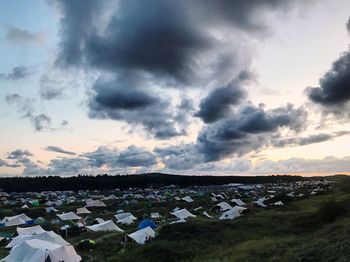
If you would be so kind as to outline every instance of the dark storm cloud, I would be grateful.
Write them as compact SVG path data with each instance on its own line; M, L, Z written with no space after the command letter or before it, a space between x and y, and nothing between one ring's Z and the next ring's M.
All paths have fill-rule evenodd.
M88 104L90 118L122 120L132 125L141 125L148 133L157 138L164 139L184 134L181 130L179 131L174 120L175 116L171 111L169 102L152 93L152 91L138 88L136 87L129 87L127 83L121 83L116 80L107 82L97 80L94 86L94 93L90 95L90 98Z
M11 72L6 74L7 73L0 73L0 80L20 80L26 78L30 73L27 68L28 67L22 66L16 66L18 67L14 67Z
M44 149L51 152L53 152L60 153L70 155L75 155L77 154L71 151L64 150L63 148L56 146L48 146Z
M33 99L25 98L20 95L15 93L16 94L10 94L5 97L6 102L7 102L16 106L17 111L22 115L22 118L26 118L29 119L34 129L34 131L44 131L46 130L55 131L63 129L68 123L66 120L63 120L61 124L58 128L53 128L52 125L52 121L51 117L44 113L36 114L35 113L34 106L35 100Z
M301 108L295 108L291 105L270 110L265 111L262 106L256 107L250 105L244 107L237 113L227 118L216 122L204 128L197 137L197 145L205 161L216 161L233 154L240 156L259 149L265 146L269 145L271 137L281 128L286 128L295 132L303 130L308 113Z
M5 39L13 43L20 44L38 44L43 43L45 39L42 33L33 32L10 25L8 25L7 28L7 33L5 37Z
M205 123L212 123L222 118L223 118L231 113L231 107L236 105L240 103L247 95L246 91L241 86L244 82L250 79L251 75L244 71L239 75L238 79L233 80L231 83L224 87L218 88L213 91L205 98L200 102L200 109L196 116L201 118Z
M140 126L153 137L163 139L186 134L190 116L194 113L192 109L186 113L184 109L171 103L171 99L164 99L161 93L153 91L154 87L193 87L217 80L220 86L225 86L240 70L249 68L252 53L249 45L239 43L245 34L258 39L267 32L270 15L288 11L295 3L304 1L271 0L249 1L231 1L181 0L177 1L167 0L104 1L90 0L85 1L63 0L54 4L61 11L60 30L61 39L56 64L63 68L75 67L87 70L96 70L105 84L95 83L88 104L90 118L112 119L126 122L133 127ZM244 92L227 87L213 92L213 97L203 101L199 115L209 123L226 115L225 110L240 100ZM62 95L60 88L42 88L41 95L44 99L53 99ZM115 79L124 78L133 82L133 78L140 79L140 83L136 85L113 82L108 77L112 74ZM235 40L229 38L230 33L223 35L221 28L232 31L240 31ZM211 112L206 106L218 111L215 116L208 116ZM230 97L224 101L224 96ZM130 71L133 77L129 77Z
M320 86L316 87L307 88L306 91L310 100L317 104L330 108L334 107L334 111L338 109L338 107L342 107L350 101L350 52L346 52L339 58L333 63L331 69L321 78L319 82Z
M299 1L276 1L272 0L250 1L229 1L225 0L213 1L173 1L169 0L163 1L144 1L140 0L134 1L120 0L116 6L110 1L104 4L100 1L65 1L58 2L63 15L61 22L61 51L58 59L66 65L77 64L83 60L96 67L114 70L121 68L141 69L156 75L165 75L183 82L190 80L188 76L192 76L197 65L195 57L201 52L213 46L213 40L207 31L208 27L217 26L228 24L244 31L260 32L266 30L266 14L288 10L290 6ZM100 31L98 25L105 28ZM104 14L105 19L100 21Z

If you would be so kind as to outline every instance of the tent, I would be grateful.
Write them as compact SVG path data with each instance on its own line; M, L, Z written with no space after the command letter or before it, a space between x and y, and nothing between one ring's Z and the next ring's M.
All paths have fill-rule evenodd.
M179 219L185 219L189 217L196 217L195 215L191 214L188 210L184 208L185 209L181 209L177 211L170 213L171 214L175 216Z
M76 214L80 214L78 215L83 214L89 214L92 212L90 211L85 207L81 207L83 208L78 208L76 212Z
M220 208L220 211L225 211L233 208L226 202L221 202L215 205L215 206Z
M13 238L10 243L5 247L7 248L11 248L18 245L22 244L23 242L28 240L37 239L46 241L60 245L69 245L69 243L64 240L61 236L57 234L52 231L45 231L43 232L38 234L30 235L19 235Z
M271 205L278 206L283 206L284 205L282 201L278 201L274 203Z
M157 226L153 221L148 219L145 219L139 223L138 228L138 229L142 229L147 227L151 227L153 229L157 228Z
M37 239L25 241L21 244L14 247L11 251L9 255L1 260L0 261L5 262L15 262L19 261L34 262L44 262L49 261L54 262L58 262L62 261L67 262L77 262L81 261L81 257L75 251L73 246L61 245Z
M187 197L183 197L182 200L186 202L190 203L194 201L190 196L185 196Z
M231 220L241 215L241 214L245 209L246 211L246 208L237 206L236 206L231 209L223 213L219 218L219 220Z
M55 208L51 206L50 207L46 207L45 209L47 213L53 212L57 212L58 210Z
M91 201L86 201L86 207L106 207L106 205L100 200L89 200Z
M39 202L36 198L35 200L33 200L30 202L32 206L37 207L41 204Z
M117 223L128 225L132 224L133 222L134 224L134 220L138 219L132 215L130 215L126 217L121 219L117 219ZM115 216L117 216L116 214Z
M235 205L243 206L247 204L245 203L244 203L241 199L235 198L230 200L231 202L237 204Z
M87 228L94 232L99 231L114 231L123 232L123 230L118 227L112 220L108 220L104 222L102 222L102 223L90 226L87 226Z
M60 219L64 221L69 220L78 220L82 218L78 216L73 212L67 212L69 213L57 214L57 215Z
M39 234L45 232L47 232L39 225L30 227L23 228L17 227L17 231L18 235L32 235Z
M151 218L155 219L163 217L157 212L154 213L151 213Z
M156 232L150 227L148 227L138 230L136 232L126 235L136 241L139 244L143 244L148 240L155 237L156 236Z
M33 220L23 213L18 215L10 217L5 217L1 222L1 224L4 224L6 226L14 226L18 225L25 224L30 221Z
M213 218L213 217L209 215L205 210L202 214L203 215L207 217L208 218Z

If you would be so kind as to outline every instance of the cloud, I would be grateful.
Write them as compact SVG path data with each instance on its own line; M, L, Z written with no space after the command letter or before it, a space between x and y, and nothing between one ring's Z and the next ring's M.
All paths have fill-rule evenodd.
M7 161L0 159L0 167L4 167L17 168L22 166L18 164L9 164Z
M350 32L350 16L349 19L347 23L346 24L346 28L349 34Z
M260 39L269 33L269 22L273 16L287 12L305 1L291 0L273 1L269 0L253 1L230 1L222 0L214 1L187 0L171 1L141 1L92 1L84 2L64 0L52 4L60 11L60 40L58 53L55 65L62 69L75 69L87 71L97 75L98 79L89 90L88 109L89 118L110 119L126 122L132 129L139 127L148 134L158 139L167 139L186 134L193 108L186 113L181 107L181 101L173 101L162 89L170 88L178 90L201 87L205 93L214 86L223 88L213 91L202 103L198 116L208 123L225 116L226 109L239 102L241 97L245 97L245 92L238 88L229 87L229 82L237 77L242 70L249 71L254 51L249 39ZM41 92L42 99L52 99L62 97L62 89L50 87L43 78ZM215 116L209 116L214 110L218 110Z
M6 74L4 73L0 73L0 80L11 80L15 81L16 80L20 80L26 78L30 73L27 67L23 66L16 66L18 67L14 67L11 72Z
M30 32L30 31L23 29L11 25L7 25L7 33L5 37L5 39L13 43L18 44L40 44L44 42L45 38L43 34L41 33Z
M157 163L155 156L151 153L141 148L134 146L130 146L124 150L120 151L115 148L111 148L104 146L100 146L96 151L90 152L82 154L83 157L88 159L91 165L95 167L101 167L105 165L111 168L120 167L146 167L154 165Z
M111 119L128 122L131 125L140 125L150 134L155 137L161 139L166 139L175 136L183 135L183 133L177 126L175 113L171 110L169 102L157 96L149 89L141 89L137 87L127 86L128 83L115 80L106 82L102 80L97 80L93 88L93 92L90 96L88 103L89 115L92 118L103 119Z
M218 88L213 91L205 98L200 102L200 109L196 116L201 118L205 123L211 123L225 117L231 113L231 107L239 104L242 100L246 98L247 94L245 90L240 86L252 76L244 71L240 73L237 79L235 79L225 87Z
M346 135L349 135L350 133L349 131L341 131L337 132L334 132L330 134L322 133L305 137L281 138L275 139L272 140L272 145L275 147L297 146L302 146L317 143L323 142L334 139L334 138Z
M13 94L6 95L5 99L7 103L15 105L17 110L22 116L22 118L26 118L29 119L35 131L57 131L62 129L68 125L68 121L64 120L61 122L60 126L56 128L52 127L52 120L50 116L44 113L35 114L34 106L35 100L33 99L25 98L18 94L15 93Z
M24 150L18 149L13 151L8 154L8 159L12 159L17 160L33 156L33 154L28 150Z
M345 52L333 63L331 69L319 80L320 86L318 87L311 87L306 89L306 91L310 100L325 107L342 107L350 101L350 88L349 90L350 82L350 52Z
M44 149L51 152L53 152L60 153L70 155L76 155L76 153L73 153L75 152L65 150L60 147L56 146L48 146Z
M348 172L350 169L350 157L338 158L331 156L320 159L311 159L293 158L285 160L277 161L266 160L258 163L257 164L254 169L254 172L263 173L293 173L316 172L320 173L323 172L330 172L334 173L339 172Z
M263 106L256 107L252 105L244 106L237 112L231 116L216 122L204 128L198 135L197 142L200 153L203 154L205 161L216 161L234 154L240 156L259 149L269 144L272 136L281 129L284 128L298 133L304 129L307 116L307 112L301 108L295 108L290 104L285 107L281 107L270 110L264 110Z

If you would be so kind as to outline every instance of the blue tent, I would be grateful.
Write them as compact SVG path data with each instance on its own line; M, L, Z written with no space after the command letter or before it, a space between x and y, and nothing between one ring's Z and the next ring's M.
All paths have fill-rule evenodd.
M142 220L138 226L138 229L142 229L148 227L148 226L152 228L153 229L157 228L157 226L153 221L148 219L144 219L143 222Z

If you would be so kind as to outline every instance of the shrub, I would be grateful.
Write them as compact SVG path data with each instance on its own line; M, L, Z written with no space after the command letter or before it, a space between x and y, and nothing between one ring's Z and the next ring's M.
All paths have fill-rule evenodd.
M323 202L321 205L318 212L318 216L320 220L320 222L327 223L335 221L338 217L343 216L346 210L346 209L342 203L338 202L337 202L333 199Z

